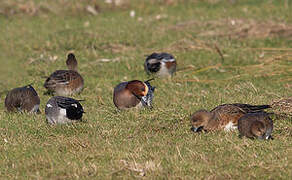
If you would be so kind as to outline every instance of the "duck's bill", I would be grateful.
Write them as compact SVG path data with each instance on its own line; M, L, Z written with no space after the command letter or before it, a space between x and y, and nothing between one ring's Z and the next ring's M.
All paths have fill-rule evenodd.
M198 127L196 127L192 126L190 130L194 132L200 132L204 129L203 128L202 126Z

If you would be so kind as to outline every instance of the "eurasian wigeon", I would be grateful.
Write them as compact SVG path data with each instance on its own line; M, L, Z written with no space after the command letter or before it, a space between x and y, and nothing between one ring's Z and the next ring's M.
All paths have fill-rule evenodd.
M115 105L118 109L126 109L136 107L136 108L147 107L152 107L152 102L153 100L155 87L152 87L149 81L151 80L149 80L144 82L137 80L131 80L133 81L123 82L117 85L114 89L113 97L113 101Z
M48 123L53 124L62 124L76 122L81 120L84 112L83 108L79 101L68 97L59 96L55 96L51 98L50 98L46 105L45 110L46 118Z
M220 105L215 108L209 112L210 111L204 110L200 110L194 113L191 117L191 123L192 127L191 130L195 132L198 132L202 130L208 131L225 129L223 130L227 131L232 130L237 128L238 120L241 117L246 113L259 112L263 111L263 110L271 107L268 105L258 105L240 104L236 103L238 104L226 104Z
M246 114L240 118L239 117L238 123L239 137L243 137L244 136L253 139L255 138L263 140L272 139L271 132L272 134L273 128L273 122L268 113L262 112L258 112L260 113L250 113Z
M173 75L176 71L176 67L177 65L176 60L173 55L166 53L153 53L147 57L144 64L144 68L147 74L155 74L156 76L163 77L169 77Z
M23 112L21 111L29 112L33 112L39 113L40 99L37 93L34 88L30 85L27 85L27 86L16 88L15 88L8 92L8 93L5 99L5 106L9 112L16 111L18 111Z
M56 93L54 94L65 96L81 92L84 86L84 81L82 77L77 71L77 61L73 53L69 53L68 56L66 63L69 70L58 70L51 74L47 79L44 84L44 86L48 91L49 92Z

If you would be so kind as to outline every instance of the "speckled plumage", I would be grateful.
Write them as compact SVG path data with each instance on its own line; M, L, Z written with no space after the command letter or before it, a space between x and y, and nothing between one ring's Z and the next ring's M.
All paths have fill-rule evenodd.
M29 85L22 87L13 89L10 91L8 93L5 99L5 106L9 112L16 111L35 112L39 112L40 99L37 93L34 88L30 85Z
M220 105L210 111L210 112L206 110L200 110L194 113L191 117L192 131L193 131L197 132L201 130L210 131L215 130L219 130L223 129L227 131L230 130L235 129L237 128L238 120L242 116L247 113L257 112L261 112L263 109L270 108L270 106L268 105L257 105L241 104L238 103L234 104L226 104Z
M51 74L47 79L44 84L44 87L50 92L52 92L58 95L60 95L64 96L73 94L81 92L84 86L84 81L82 77L77 71L77 61L75 57L71 52L68 56L66 63L68 67L69 70L58 70Z

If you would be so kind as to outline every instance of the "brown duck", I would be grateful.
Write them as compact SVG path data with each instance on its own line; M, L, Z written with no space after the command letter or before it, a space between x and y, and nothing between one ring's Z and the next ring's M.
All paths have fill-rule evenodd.
M77 71L77 61L74 54L71 52L68 56L66 63L69 70L58 70L51 74L47 79L44 84L44 86L48 91L50 93L56 93L54 94L65 96L81 92L84 86L84 81L82 77Z
M8 112L18 111L23 112L23 111L31 113L40 113L39 108L40 103L40 99L37 93L34 88L30 85L27 85L27 86L16 88L15 88L8 92L8 93L5 99L5 106Z
M245 136L252 139L256 138L259 139L263 140L268 139L272 139L271 132L272 134L273 126L273 122L268 113L262 112L258 112L260 113L250 113L246 114L240 118L239 117L238 123L239 137L241 137Z
M192 127L191 130L195 132L198 132L202 130L208 131L219 130L223 129L227 131L237 128L238 120L242 116L247 113L256 112L261 112L263 109L270 108L270 105L258 105L240 104L236 103L238 104L226 104L220 105L215 108L209 112L210 111L204 110L200 110L191 115L191 123Z

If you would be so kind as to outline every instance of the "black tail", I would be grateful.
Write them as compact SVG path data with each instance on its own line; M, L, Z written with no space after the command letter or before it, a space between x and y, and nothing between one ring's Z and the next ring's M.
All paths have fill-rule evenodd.
M154 78L150 78L152 79L147 79L149 80L144 81L145 83L156 79Z
M241 104L234 104L234 105L239 107L248 113L255 112L259 112L265 109L271 108L271 106L269 105L257 105Z

